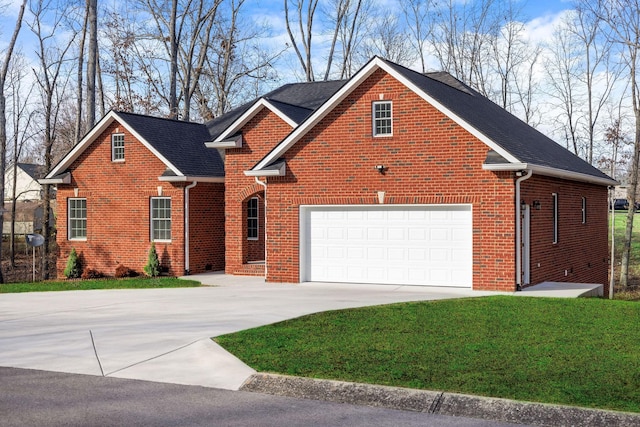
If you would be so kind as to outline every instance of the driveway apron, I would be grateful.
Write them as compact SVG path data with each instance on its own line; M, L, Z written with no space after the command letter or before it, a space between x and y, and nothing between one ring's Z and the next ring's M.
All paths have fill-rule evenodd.
M466 289L404 286L339 284L333 283L265 284L263 278L236 278L224 275L192 277L214 286L175 289L109 290L8 294L0 295L0 366L117 377L237 390L254 371L215 343L209 338L322 311L391 303L489 295L494 293L473 291Z

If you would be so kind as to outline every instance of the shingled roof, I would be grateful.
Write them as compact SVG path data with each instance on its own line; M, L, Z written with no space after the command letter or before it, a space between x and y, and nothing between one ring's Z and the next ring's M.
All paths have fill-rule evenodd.
M294 122L298 124L302 122L340 88L345 82L343 79L338 81L329 81L286 84L266 94L228 112L206 123L208 129L213 141L254 105L260 99L266 100L277 108Z
M611 179L606 174L572 153L545 135L447 73L442 72L422 74L387 61L389 65L408 80L412 82L421 90L428 94L524 164L534 165L569 171L605 179ZM496 158L492 161L489 157L486 162L505 163L505 159Z
M598 183L605 185L614 185L616 181L518 118L447 73L443 72L422 74L378 57L374 58L345 83L334 88L335 93L313 112L278 145L272 150L247 173L258 176L260 172L281 159L282 155L361 83L376 70L381 68L404 83L424 99L431 103L488 145L487 158L483 167L490 170L507 170L530 169L536 173Z
M129 113L118 112L117 115L121 118L185 176L224 177L224 166L221 158L217 150L212 150L205 147L204 143L211 139L205 125L195 123L147 116Z
M205 125L201 124L148 116L124 112L111 111L101 119L99 123L75 146L62 159L40 182L54 184L68 182L69 167L80 155L112 122L117 121L158 157L168 168L161 175L161 180L224 180L224 164L218 151L206 148L205 143L210 140L210 135Z

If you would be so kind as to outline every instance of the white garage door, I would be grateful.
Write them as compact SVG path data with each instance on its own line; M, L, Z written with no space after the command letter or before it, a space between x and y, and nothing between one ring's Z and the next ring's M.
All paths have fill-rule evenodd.
M404 206L301 206L300 219L301 281L311 281L468 287L472 287L472 213L470 205Z

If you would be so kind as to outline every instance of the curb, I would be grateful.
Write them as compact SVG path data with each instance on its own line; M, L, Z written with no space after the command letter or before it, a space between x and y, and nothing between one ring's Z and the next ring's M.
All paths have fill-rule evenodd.
M385 386L259 373L251 376L239 390L282 396L370 406L451 416L456 416L524 424L532 424L542 426L582 426L607 427L611 426L624 427L640 426L640 414L517 401L506 399L495 398Z

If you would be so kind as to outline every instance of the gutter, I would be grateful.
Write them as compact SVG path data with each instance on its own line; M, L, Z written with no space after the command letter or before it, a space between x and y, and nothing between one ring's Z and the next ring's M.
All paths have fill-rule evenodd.
M189 190L195 187L199 182L195 181L185 187L184 206L184 248L185 260L184 271L185 275L190 275L190 261L189 248L190 250L189 235Z
M521 201L520 199L521 187L521 183L529 178L533 175L533 171L530 169L525 170L520 172L520 173L524 172L526 174L521 176L516 180L515 187L515 196L516 218L516 277L517 291L522 290L522 232L521 228L522 222Z

